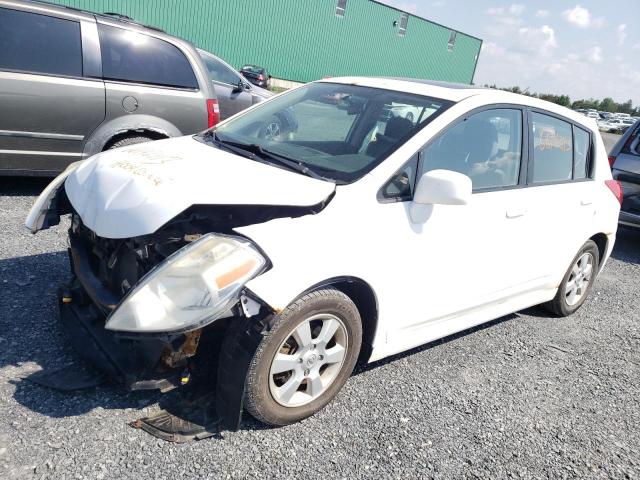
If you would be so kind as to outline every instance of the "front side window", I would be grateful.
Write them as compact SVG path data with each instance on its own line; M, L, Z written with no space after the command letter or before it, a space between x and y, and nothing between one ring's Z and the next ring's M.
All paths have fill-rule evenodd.
M240 81L239 76L233 71L221 62L211 56L205 55L203 58L210 76L212 80L232 86L236 86Z
M531 114L533 135L533 158L530 162L530 183L542 183L566 181L571 180L573 168L573 154L572 125L567 122L545 114L535 112Z
M32 73L80 77L83 73L82 68L82 55L80 26L78 22L37 14L8 9L0 7L0 69L14 70Z
M518 185L522 153L522 112L518 109L492 109L473 114L449 129L426 148L422 152L418 177L428 171L436 169L445 169L465 174L471 178L474 190L491 189Z
M278 155L315 174L338 183L350 183L357 180L374 168L450 105L449 101L396 91L360 86L321 82L306 85L279 96L215 128L216 142L231 143L249 148L259 156ZM211 135L204 134L197 137L207 142ZM271 128L277 124L278 129Z
M102 58L103 79L181 88L198 89L198 84L191 65L183 53L175 46L163 40L131 30L123 29L100 24L98 27Z

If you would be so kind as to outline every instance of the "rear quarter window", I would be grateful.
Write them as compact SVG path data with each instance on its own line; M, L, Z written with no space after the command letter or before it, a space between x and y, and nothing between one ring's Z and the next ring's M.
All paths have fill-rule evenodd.
M30 73L79 77L83 75L82 66L82 54L80 28L79 22L37 14L8 9L0 7L0 69L20 71Z
M182 88L197 89L198 83L190 63L180 49L166 41L130 30L104 25L98 25L101 49L103 74L104 79Z

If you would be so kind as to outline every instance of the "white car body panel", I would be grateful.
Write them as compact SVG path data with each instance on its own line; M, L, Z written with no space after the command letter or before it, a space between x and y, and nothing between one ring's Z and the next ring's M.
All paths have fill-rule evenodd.
M409 92L458 101L356 183L337 187L335 196L321 213L294 218L281 218L235 229L255 242L268 256L274 267L247 283L247 287L276 310L282 310L302 293L337 277L353 277L368 283L377 298L378 318L370 362L553 298L573 256L585 241L596 234L605 233L609 243L601 264L605 263L615 241L619 204L604 182L611 178L606 151L594 120L551 103L498 90L450 88L393 79L347 78L326 80ZM89 160L70 175L65 184L68 197L86 225L102 237L122 238L151 233L192 204L298 205L311 207L332 195L336 186L227 153L185 137L135 146L101 154ZM550 185L512 188L473 194L468 205L421 205L424 221L413 222L409 213L411 202L379 203L377 193L390 177L431 139L471 110L493 104L528 105L569 118L592 132L596 141L594 179Z
M67 196L86 226L103 238L128 238L152 233L191 205L269 205L311 206L323 202L332 194L335 188L334 184L263 164L201 143L190 136L186 136L126 147L101 153L89 159L69 175L65 184Z

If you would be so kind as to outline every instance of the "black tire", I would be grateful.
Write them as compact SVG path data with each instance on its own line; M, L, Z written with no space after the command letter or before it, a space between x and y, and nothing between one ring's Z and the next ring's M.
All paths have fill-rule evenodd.
M251 362L245 382L245 408L255 418L267 424L281 426L297 422L314 414L326 406L336 395L351 375L359 354L362 337L362 326L359 311L351 299L340 291L332 289L322 289L307 294L291 304L280 314L276 317L271 329L263 338ZM282 345L296 327L311 317L319 314L328 314L340 318L347 333L347 347L342 365L334 380L317 398L301 406L283 406L275 400L270 389L271 363Z
M108 147L107 150L113 149L126 146L152 141L154 139L141 135L136 136L131 136L123 138L115 142Z
M550 302L543 304L543 307L555 315L562 317L571 315L581 307L587 298L592 288L596 278L599 267L599 251L597 245L592 240L588 240L581 248L571 262L556 294L555 298ZM579 301L575 305L570 305L567 301L567 285L571 277L573 268L577 261L586 253L590 253L593 260L592 271L590 279L585 291Z

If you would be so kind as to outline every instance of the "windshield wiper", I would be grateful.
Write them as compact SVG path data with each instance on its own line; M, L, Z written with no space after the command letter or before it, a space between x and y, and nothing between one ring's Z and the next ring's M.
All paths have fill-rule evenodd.
M265 149L260 144L249 144L220 138L215 131L206 131L202 138L211 137L216 144L220 144L237 153L240 153L249 158L272 161L289 169L316 179L325 181L329 179L308 168L305 164L293 159L273 152Z

